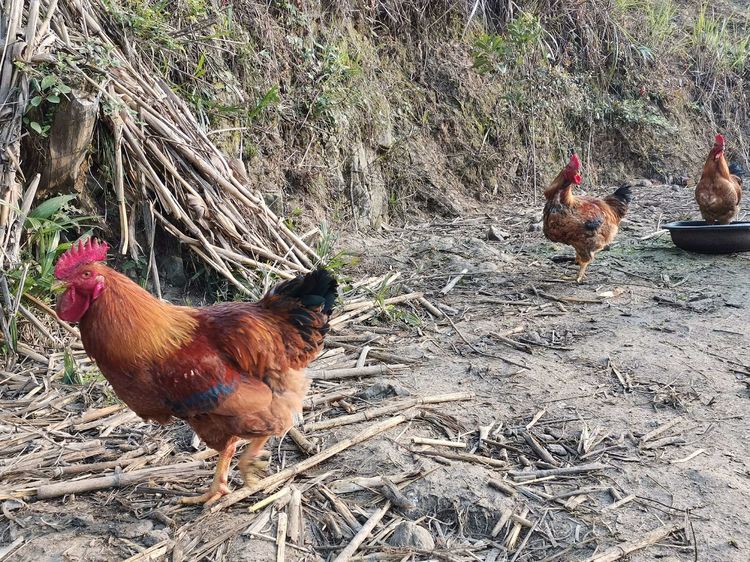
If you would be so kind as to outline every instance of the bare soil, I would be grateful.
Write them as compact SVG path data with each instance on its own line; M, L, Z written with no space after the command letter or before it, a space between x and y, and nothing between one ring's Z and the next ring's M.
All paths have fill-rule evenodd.
M352 538L345 527L337 539L323 519L333 508L316 486L352 477L418 473L401 488L414 508L392 508L375 533L405 517L428 529L436 544L437 554L401 548L390 551L396 558L459 560L578 561L672 522L684 530L629 556L631 561L746 561L750 550L746 507L750 502L750 435L747 422L750 376L749 255L693 255L673 247L668 234L654 235L660 223L694 216L691 190L674 186L635 186L635 200L614 244L595 258L584 285L563 279L575 275L572 249L547 242L540 231L541 209L511 201L453 221L408 225L375 237L350 237L339 244L361 259L345 273L356 279L393 270L401 272L402 291L423 291L430 302L448 311L450 320L431 318L422 307L398 307L332 337L368 335L372 348L419 361L393 374L339 384L339 388L362 387L368 393L307 413L306 424L397 400L399 395L422 396L461 391L472 392L471 400L425 407L424 415L339 454L297 479L304 496L305 544L287 547L287 559L331 559ZM162 559L275 560L276 510L257 536L244 533L257 517L246 510L254 499L207 517L197 508L175 506L172 499L208 485L212 461L191 476L51 500L5 499L0 530L0 549L21 537L6 561L110 560L127 558L154 544L169 544ZM111 451L125 444L164 450L159 463L176 462L196 453L190 431L181 423L162 429L131 418L105 436L97 437ZM505 468L430 455L429 451L461 451L412 445L412 436L464 441L467 453L507 461ZM601 463L603 469L520 485L511 471ZM361 525L382 501L380 493L374 489L339 495ZM511 509L536 525L531 534L523 527L514 549L506 549L510 525L490 536L503 511ZM375 423L370 420L310 435L325 448ZM273 444L273 471L304 458L287 438ZM359 553L385 556L387 533L366 543ZM518 492L512 498L488 486L489 477L515 482ZM5 475L13 460L34 452L35 441L25 449L1 453ZM534 452L523 434L534 418L527 434L551 455L551 465ZM10 414L2 421L24 431L34 424L33 416L12 419ZM643 435L675 419L675 425L643 443ZM55 476L45 467L24 474L28 480ZM21 487L16 474L3 479L3 490ZM466 273L446 295L440 291L464 269ZM491 225L500 231L500 241L486 238ZM522 349L513 348L491 333L513 339ZM57 439L39 427L40 441ZM631 501L607 510L616 500L632 496ZM361 342L347 360L356 361ZM315 394L332 388L315 385Z

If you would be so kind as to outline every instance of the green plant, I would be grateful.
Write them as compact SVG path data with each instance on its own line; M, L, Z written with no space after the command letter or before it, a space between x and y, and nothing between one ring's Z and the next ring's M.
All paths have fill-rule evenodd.
M90 223L95 217L78 215L70 203L75 199L76 195L61 195L45 200L28 214L25 225L26 239L22 249L22 261L29 266L29 272L24 281L23 291L45 298L49 295L54 283L54 265L57 257L72 245L67 242L61 242L61 236L67 232L85 229L84 236L89 235L92 227ZM20 269L9 272L9 278L17 281L21 280Z
M23 121L27 127L42 137L47 137L53 121L55 112L63 97L73 91L68 85L64 84L56 74L45 74L41 78L33 77L30 81L30 98Z
M512 68L522 65L526 56L534 52L539 46L543 30L539 17L527 12L523 12L508 24L505 33L501 35L484 33L477 38L472 49L473 65L476 70L481 73L492 73L507 74Z

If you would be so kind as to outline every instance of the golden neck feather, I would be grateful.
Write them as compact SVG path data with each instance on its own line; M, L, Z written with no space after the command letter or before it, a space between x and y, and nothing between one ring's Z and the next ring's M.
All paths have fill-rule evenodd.
M105 289L83 317L80 324L82 339L86 349L99 363L116 364L135 364L144 360L163 358L176 351L190 340L199 324L191 308L176 306L162 302L125 276L103 265L99 271L105 278Z

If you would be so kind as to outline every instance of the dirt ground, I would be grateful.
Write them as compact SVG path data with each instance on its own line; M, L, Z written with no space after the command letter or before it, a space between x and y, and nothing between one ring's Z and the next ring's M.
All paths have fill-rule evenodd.
M654 235L661 223L695 216L691 190L674 186L643 185L634 187L634 203L613 246L597 256L583 285L562 278L575 274L571 248L546 242L540 229L541 207L522 212L514 202L491 206L457 220L408 225L365 240L351 235L338 244L360 260L345 272L354 278L400 271L401 292L419 291L450 318L433 319L422 306L408 304L332 334L332 341L360 342L345 355L355 361L364 341L376 351L416 362L389 375L312 387L314 395L346 387L359 390L349 399L307 413L306 424L403 399L469 391L474 398L423 407L425 414L336 455L298 478L306 524L303 545L287 547L287 559L331 559L352 537L339 510L334 514L343 529L338 537L331 530L332 502L317 487L323 481L348 507L357 527L383 502L374 488L345 494L339 484L349 477L412 474L401 490L413 506L393 507L358 554L370 554L368 559L578 561L671 523L679 532L629 556L631 561L744 561L748 559L747 506L750 501L750 430L747 422L750 376L750 337L747 333L750 255L704 256L676 250L667 234ZM198 508L174 506L174 497L206 486L213 462L186 475L57 499L8 499L9 491L19 489L18 474L3 477L3 519L0 525L0 559L15 561L111 560L137 556L146 547L165 545L154 559L275 560L276 510L266 510L268 522L250 530L257 516L247 511L251 499L207 517ZM189 429L180 424L161 429L129 418L103 436L91 429L107 450L146 447L163 452L158 463L185 461L196 451ZM432 535L437 553L429 554L424 543L389 548L388 532L402 519L416 521ZM309 435L326 448L379 421L380 417ZM526 480L515 471L587 465L601 463L598 470ZM288 440L274 442L272 471L305 458ZM508 510L533 524L533 531L520 524L518 539L508 548L513 521L492 537L493 528ZM414 445L413 436L466 442L465 450ZM4 452L1 465L6 476L15 459L34 453L34 441L25 448ZM451 450L507 462L502 466L449 457ZM511 496L487 485L490 478L509 481L517 492ZM20 431L34 425L33 416L2 421ZM26 480L55 479L51 470L31 468ZM465 274L446 295L441 290L463 270ZM669 422L673 424L654 437L642 437ZM11 408L12 396L5 392L2 408ZM487 240L492 226L501 240ZM54 431L39 438L55 440Z

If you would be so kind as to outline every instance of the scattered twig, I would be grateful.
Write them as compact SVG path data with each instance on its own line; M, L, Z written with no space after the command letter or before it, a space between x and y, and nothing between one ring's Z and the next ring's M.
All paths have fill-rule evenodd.
M350 542L332 562L348 562L349 560L359 547L369 535L375 527L385 515L391 507L390 501L386 501L383 507L375 511Z
M623 542L611 548L600 554L588 558L583 562L614 562L622 559L631 553L655 544L667 537L683 529L682 525L670 524L658 528L645 534L641 538Z

